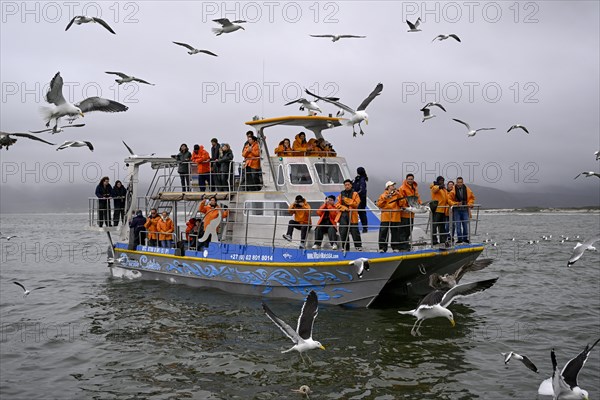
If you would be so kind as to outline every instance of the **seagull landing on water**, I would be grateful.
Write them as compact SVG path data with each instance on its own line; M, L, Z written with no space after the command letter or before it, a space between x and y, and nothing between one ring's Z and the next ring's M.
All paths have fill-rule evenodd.
M353 136L355 137L357 134L354 127L358 123L360 135L364 135L364 132L362 131L361 122L364 121L368 126L368 115L365 110L374 98L380 94L383 89L383 84L379 83L376 87L371 93L359 106L356 111L340 102L332 100L326 97L321 97L316 95L305 89L306 93L312 96L335 105L340 108L350 113L351 117L346 120L345 123L347 125L352 125L353 129Z
M432 42L437 41L435 40L442 41L451 38L455 39L456 41L461 42L460 38L455 34L447 34L449 35L440 34L433 39Z
M559 373L554 349L551 350L551 358L553 370L553 376L545 380L541 383L538 389L538 394L543 395L553 396L553 399L563 399L567 400L574 399L588 399L588 392L580 388L577 381L578 375L580 371L583 367L591 351L600 340L599 338L592 346L586 345L585 349L575 357L568 361Z
M62 150L71 147L85 147L87 146L93 153L94 149L92 143L88 141L66 141L55 150Z
M299 389L292 389L292 392L299 393L300 393L305 396L306 396L307 399L309 399L309 394L313 393L312 392L308 385L301 385Z
M507 131L507 133L514 129L519 129L519 128L526 132L528 135L529 133L529 132L525 126L518 124L514 124L516 125L512 125Z
M446 109L439 103L433 102L431 102L427 104L421 109L419 110L423 112L423 118L422 122L423 122L436 116L431 114L430 107L435 106L439 107L441 109L446 113Z
M491 279L458 285L449 290L436 290L428 294L419 304L416 309L405 311L398 311L398 313L411 315L418 318L411 330L411 335L416 336L421 336L420 327L423 321L429 319L439 317L446 317L454 328L455 324L452 312L446 308L456 298L469 296L487 289L494 285L498 278Z
M151 85L155 85L144 80L133 76L130 76L126 74L121 72L117 72L105 71L106 74L110 74L117 75L122 79L115 79L115 83L116 82L120 85L124 83L133 82L133 81L145 84Z
M299 110L304 111L305 109L308 110L309 115L316 115L317 112L322 114L322 111L316 103L321 99L315 99L317 100L310 101L304 98L302 98L286 103L285 106L297 103L301 104ZM340 99L336 97L323 97L325 99L333 101L337 101Z
M506 365L510 362L511 358L513 358L520 361L528 368L534 372L538 373L538 369L535 365L528 357L520 355L511 351L512 352L506 353L501 353L501 355L505 357L504 360L505 365Z
M15 281L14 284L22 288L23 290L23 297L25 297L29 295L32 291L42 289L46 287L37 287L33 289L29 290L26 289L24 285L20 283Z
M33 135L25 133L9 133L0 131L0 150L5 146L7 151L10 146L14 145L17 141L17 139L10 136L18 137L22 137L42 142L51 145L56 145Z
M68 24L65 30L66 32L71 27L74 22L76 25L80 25L86 23L97 23L104 27L105 28L110 32L113 34L116 34L112 28L103 20L100 18L95 17L79 16L75 16Z
M186 48L189 50L187 54L192 55L199 53L204 53L213 56L217 57L218 56L214 53L210 51L202 49L197 49L190 45L185 43L179 42L173 42L173 43Z
M262 303L263 310L269 319L278 326L280 330L294 342L294 346L287 350L281 351L284 353L294 350L298 351L303 361L302 353L306 351L319 348L325 351L325 347L319 342L312 339L312 334L314 321L318 313L318 299L315 291L311 290L306 299L297 322L297 327L295 331L287 324L276 316L265 303Z
M337 35L329 34L325 34L323 35L310 35L311 37L324 38L331 38L333 43L334 42L341 40L339 39L346 38L366 38L366 36L350 35Z
M51 128L38 131L30 131L28 132L35 133L39 133L52 132L52 134L54 134L62 132L65 128L78 127L82 127L86 125L84 124L74 124L70 125L66 125L59 127L56 124L55 126Z
M471 128L469 124L458 119L453 118L453 120L464 125L468 130L467 134L470 138L471 137L475 136L477 132L485 130L493 130L496 128L480 128L475 130Z
M130 147L123 141L122 142L125 146L130 154L130 157L128 158L135 158L151 156L155 155L155 153L152 153L148 155L144 155L140 156L136 155Z
M122 112L128 110L128 107L120 103L110 100L98 97L90 97L75 104L72 104L66 101L62 93L63 85L63 79L58 71L51 81L46 97L47 102L55 105L55 107L46 107L42 109L44 117L47 121L46 127L49 127L52 119L56 120L55 127L56 127L60 118L66 116L84 116L85 112L97 111L110 112Z
M406 20L406 22L408 25L410 29L409 28L408 32L419 32L422 30L418 28L421 23L421 18L419 17L414 24L412 23L408 20Z
M574 246L573 252L567 264L568 267L572 266L575 262L581 258L586 250L592 250L594 242L600 241L600 235L587 240L582 243L578 246Z
M213 28L212 31L218 36L224 33L230 33L236 31L240 29L245 30L245 28L238 24L247 22L243 20L236 20L232 22L226 18L222 18L220 19L216 19L212 21L221 25L221 28Z
M355 260L349 262L349 265L354 265L357 269L357 274L358 278L362 278L363 273L365 270L368 271L370 270L370 263L368 258L367 258L362 257Z
M586 173L585 171L580 173L573 179L577 179L579 176L583 175L587 177L596 176L600 178L600 173L595 172L591 171L587 171Z

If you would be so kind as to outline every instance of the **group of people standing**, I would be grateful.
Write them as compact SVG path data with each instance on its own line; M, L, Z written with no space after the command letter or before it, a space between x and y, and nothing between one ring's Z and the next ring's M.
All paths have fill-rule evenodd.
M456 177L456 183L449 181L445 187L445 178L439 175L430 186L432 201L432 216L433 244L444 243L448 245L456 238L456 243L469 243L469 221L471 214L471 209L475 202L475 197L471 189L466 186L462 177ZM450 215L452 211L452 223L449 223Z
M98 223L99 227L105 226L109 227L114 226L118 226L119 222L124 222L124 214L127 190L123 185L121 181L117 180L114 187L110 185L110 178L106 176L101 178L101 179L95 190L95 194L98 199ZM113 200L113 207L114 211L111 219L111 200Z
M322 138L316 139L317 138L312 138L307 141L305 132L300 132L295 136L293 144L291 143L289 138L283 139L275 149L274 151L276 155L281 156L336 156L336 153L331 144Z
M187 192L191 191L190 180L194 166L197 167L193 175L197 175L199 190L202 191L210 190L215 191L228 191L233 181L233 160L234 156L232 151L230 145L226 143L220 144L216 137L211 140L210 154L202 145L195 144L191 153L186 143L181 144L178 154L171 156L178 161L178 167L177 171L180 176L182 191Z

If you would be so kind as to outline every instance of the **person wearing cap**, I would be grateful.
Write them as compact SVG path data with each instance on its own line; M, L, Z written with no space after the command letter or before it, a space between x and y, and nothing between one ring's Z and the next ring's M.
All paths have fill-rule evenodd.
M316 212L319 218L315 232L315 242L312 249L320 249L324 234L327 234L332 250L338 250L337 242L338 240L336 226L336 218L338 211L335 205L335 196L330 195L326 197L325 201Z
M132 244L130 250L135 250L137 246L144 242L144 238L142 238L144 227L146 220L141 210L137 210L135 215L129 223L130 231L130 244Z
M288 241L292 241L292 237L294 229L299 229L301 232L301 240L300 249L304 249L306 245L306 239L311 221L310 216L311 210L310 206L301 195L297 195L294 203L289 206L288 211L290 214L294 216L294 219L289 221L287 231L287 233L283 235L283 238Z
M210 156L209 154L202 145L195 144L191 159L195 163L197 164L198 181L199 191L204 192L207 188L207 183L209 183L210 163Z
M449 197L449 195L445 187L445 180L442 176L438 176L434 182L430 185L431 197L432 199L430 205L437 204L437 206L432 206L432 244L436 245L439 243L445 243L449 247L448 236L448 231L446 230L446 226L448 219L448 212L449 206L455 204Z
M388 181L384 192L379 197L376 204L381 209L381 220L379 232L379 252L386 252L388 248L388 236L391 236L391 246L393 252L400 252L400 230L401 212L399 203L402 197L400 193L395 187L396 183L392 181Z
M401 250L405 250L409 251L411 247L410 244L410 238L414 223L414 213L402 210L401 214L400 231L400 242ZM403 200L400 200L400 207L409 207L407 197L413 197L417 199L418 204L422 204L418 190L418 185L414 178L414 174L409 173L399 189L402 196Z
M357 210L360 203L359 195L353 189L353 181L347 178L344 182L344 189L337 198L335 206L340 212L337 217L339 225L340 239L342 243L342 249L348 252L350 247L349 242L349 234L351 234L357 251L362 251L362 242L358 225L359 218Z

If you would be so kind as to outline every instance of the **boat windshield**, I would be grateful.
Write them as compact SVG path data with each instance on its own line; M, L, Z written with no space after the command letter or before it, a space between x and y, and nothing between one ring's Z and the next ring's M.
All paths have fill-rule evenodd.
M339 184L343 183L344 178L339 164L335 163L315 163L315 167L319 180L321 184Z

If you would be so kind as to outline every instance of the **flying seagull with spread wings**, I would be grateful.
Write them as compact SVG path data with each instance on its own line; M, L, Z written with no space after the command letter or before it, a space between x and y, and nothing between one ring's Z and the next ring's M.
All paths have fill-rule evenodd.
M585 251L591 248L593 248L593 244L598 241L600 241L600 236L597 236L585 241L578 246L573 249L573 253L568 261L567 266L569 267L571 266L582 257Z
M213 56L217 57L217 54L214 53L210 51L202 49L197 49L190 45L182 42L177 42L173 41L174 44L187 48L189 50L187 54L192 55L199 53L204 53Z
M299 98L299 99L286 103L285 106L292 105L290 104L298 103L302 105L299 108L300 111L308 110L309 115L316 115L317 112L321 113L322 111L316 103L321 99L312 100L308 100L304 98ZM323 98L334 101L338 101L340 99L336 97L325 97Z
M110 74L117 75L122 79L115 79L116 82L120 85L124 83L133 82L137 82L150 85L155 85L144 80L136 77L134 76L130 76L124 73L120 72L105 71L106 74Z
M218 36L224 33L230 33L236 31L240 29L244 30L246 29L242 26L238 24L247 22L243 20L236 20L232 22L226 18L222 18L220 19L216 19L212 21L221 25L221 28L213 28L212 31Z
M55 150L62 150L71 147L88 147L90 151L94 152L94 149L92 143L88 141L66 141Z
M600 178L600 173L592 171L585 171L578 174L578 175L573 178L576 179L580 176L583 175L587 177L595 176Z
M460 267L452 274L448 274L440 275L436 273L432 273L429 278L429 286L435 289L450 289L456 286L467 272L472 272L481 270L487 267L493 263L493 259L489 258L483 258L465 264Z
M448 38L452 38L459 42L461 42L460 38L455 34L447 34L449 35L440 34L433 39L432 42L438 40L438 41L442 41L448 39Z
M528 135L529 133L529 132L525 126L518 124L514 124L516 125L512 125L507 131L507 133L515 129L521 129L527 133Z
M128 110L128 107L115 101L98 97L90 97L74 104L67 102L64 97L62 92L63 86L63 78L58 71L51 81L46 97L47 102L56 105L53 107L44 107L42 111L47 122L46 127L49 127L52 119L55 120L55 129L57 129L58 122L61 117L67 116L71 116L75 117L79 116L83 117L86 112L98 111L107 112L122 112Z
M406 20L406 22L408 25L410 29L409 28L408 32L418 32L422 30L418 28L421 23L421 18L419 17L414 24L412 23L408 20Z
M331 38L333 43L334 42L341 40L339 39L346 38L366 38L366 36L350 35L343 34L343 35L324 34L322 35L310 35L311 37L324 38Z
M419 111L422 111L424 115L423 114L423 118L422 122L423 122L436 116L436 115L431 114L430 107L436 106L438 107L446 113L446 109L439 103L435 102L431 102L427 104Z
M36 136L26 133L9 133L0 131L0 149L6 146L6 151L11 146L17 142L17 139L13 137L22 137L38 141L45 143L49 145L56 145L44 140Z
M528 368L534 372L538 373L538 369L535 365L527 356L523 356L511 351L508 353L501 353L504 357L504 361L505 365L509 365L508 364L512 358L516 359L520 361Z
M74 124L70 125L65 125L58 127L56 124L54 127L42 130L36 131L28 131L31 133L39 133L52 132L52 134L58 133L62 132L65 128L82 127L86 125L84 124Z
M23 297L25 297L29 295L32 291L42 289L46 287L37 287L30 290L27 290L24 285L19 282L15 281L13 283L23 289Z
M104 27L105 28L110 32L113 34L116 34L112 28L103 20L101 18L84 16L74 16L68 24L65 30L66 31L75 23L76 25L80 25L86 23L97 23Z
M365 110L375 97L376 97L383 91L383 84L379 83L366 99L360 104L356 110L349 107L344 104L326 97L321 97L311 93L308 89L304 89L306 93L314 97L335 105L351 114L350 118L345 118L345 125L352 125L353 129L353 136L357 136L354 126L358 123L360 135L365 135L362 130L361 123L363 120L368 126L368 115Z
M453 120L464 125L468 130L467 134L470 138L471 137L475 136L477 132L485 130L493 130L496 128L480 128L475 130L471 128L469 124L458 119L453 118Z

